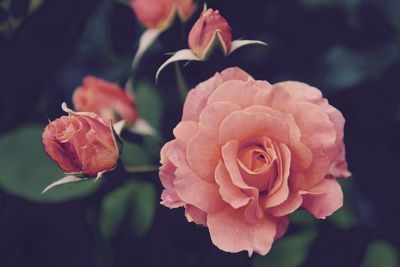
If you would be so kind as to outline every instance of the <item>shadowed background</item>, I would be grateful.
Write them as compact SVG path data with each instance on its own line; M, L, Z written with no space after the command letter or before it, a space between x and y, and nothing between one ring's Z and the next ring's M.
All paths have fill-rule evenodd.
M186 222L182 209L170 210L158 204L161 187L157 174L124 177L100 184L89 183L63 187L43 196L39 194L45 185L63 175L43 153L40 141L41 132L46 123L62 115L60 103L65 101L71 105L71 94L85 75L92 74L123 85L130 74L130 64L143 28L137 21L130 7L122 0L0 0L0 263L1 267L60 266L88 267L117 266L271 266L288 267L337 266L390 267L399 266L400 230L400 207L399 203L400 181L400 2L396 0L249 0L245 1L209 0L208 6L219 10L232 26L234 38L259 39L268 43L268 47L251 46L239 50L229 57L203 63L193 62L181 69L190 88L228 66L239 66L255 77L273 83L285 80L300 80L320 88L332 104L342 111L346 119L345 138L349 166L354 176L342 182L345 193L345 206L327 220L316 220L303 211L296 212L286 235L276 243L266 257L254 256L249 259L246 253L230 254L222 252L212 245L207 229ZM165 53L185 48L187 34L199 14L203 2L199 0L196 14L184 25L176 21L173 27L166 31L145 55L139 69L135 88L140 114L163 134L164 142L172 139L172 129L180 119L182 104L177 87L173 66L169 66L161 75L157 86L154 80L156 70L166 59ZM136 144L125 147L123 161L130 166L158 162L158 144L145 138L138 138Z

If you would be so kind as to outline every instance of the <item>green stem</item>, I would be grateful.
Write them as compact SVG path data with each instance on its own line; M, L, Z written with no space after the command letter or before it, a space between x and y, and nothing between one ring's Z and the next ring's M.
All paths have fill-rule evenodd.
M158 172L159 170L159 166L156 166L148 165L146 166L131 166L133 167L127 166L125 167L125 171L129 173L141 173L154 172Z
M185 99L188 92L188 88L185 80L183 76L182 72L178 63L177 62L173 65L175 65L175 71L177 82L177 83L182 100L186 100Z

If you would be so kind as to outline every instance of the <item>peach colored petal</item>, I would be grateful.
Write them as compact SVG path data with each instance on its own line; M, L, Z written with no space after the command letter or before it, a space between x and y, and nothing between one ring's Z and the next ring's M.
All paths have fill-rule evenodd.
M162 185L167 189L173 189L173 181L175 177L175 173L176 167L170 160L168 157L168 151L170 147L175 141L170 141L164 145L160 152L161 158L160 163L161 161L162 167L161 165L159 174Z
M299 193L295 192L297 193L290 193L288 197L284 202L277 206L271 207L268 211L274 216L280 217L291 213L298 209L301 205L303 201L302 197Z
M234 210L230 206L226 206L217 213L207 216L207 225L208 225L212 241L217 247L224 251L233 253L247 250L250 257L254 251L262 255L266 255L270 249L273 242L278 233L278 228L280 236L284 231L285 225L287 225L286 219L281 220L274 218L266 217L257 224L250 224L245 220L244 211L243 209Z
M218 191L218 186L214 183L207 183L188 167L184 152L185 148L177 142L173 142L167 152L167 155L173 164L177 167L175 171L175 177L173 184L176 192L179 198L186 203L190 204L208 213L212 213L218 211L224 203Z
M339 184L336 179L324 179L321 183L303 193L303 205L301 205L317 218L323 219L327 216L331 215L335 211L340 208L343 204L343 193Z
M289 224L289 220L288 216L283 216L275 219L279 220L278 221L277 226L277 233L274 239L275 240L279 239L280 238L285 234Z
M338 157L335 160L331 165L329 171L329 175L330 175L336 178L346 178L350 176L351 176L351 174L348 170L348 166L345 157L345 148L344 143L340 143L342 144L339 144L340 150Z
M193 222L200 225L207 226L207 214L194 206L190 205L186 205L185 208L185 215L187 219L189 222Z
M254 139L254 138L267 137L276 142L280 143L289 144L290 142L289 129L289 125L293 124L293 119L289 116L282 114L279 117L275 111L270 110L270 112L260 112L254 113L247 111L239 111L233 112L221 123L219 135L219 143L224 144L231 140L240 140L241 142ZM265 111L269 109L266 107Z
M159 174L161 182L165 189L163 191L161 197L161 204L167 207L172 208L183 206L184 204L177 195L174 187L173 182L175 178L175 173L176 167L169 159L167 154L170 147L175 141L170 141L164 145L160 152L162 165L160 168Z
M309 167L301 172L293 173L292 179L289 179L289 184L294 191L307 190L315 186L319 183L324 180L325 176L329 173L330 161L327 155L323 153L320 149L319 151L313 151L312 163Z
M219 191L224 201L230 204L235 209L242 207L248 204L250 200L250 197L243 193L240 188L233 184L228 172L222 162L220 162L217 167L215 173L215 177L216 181L219 186Z
M209 105L203 110L200 116L200 127L196 134L188 141L187 146L186 155L189 166L202 178L210 182L214 181L214 171L220 159L220 149L217 142L218 128L220 124L225 118L228 115L239 108L233 104L225 102Z
M269 83L256 81L250 79L246 81L232 80L225 82L218 87L210 96L208 100L208 105L213 103L220 102L228 102L233 103L243 108L250 107L248 106L254 105L256 97L259 91L265 89L265 87L272 86L268 84Z
M278 144L276 151L278 155L279 166L278 171L278 175L277 179L273 185L272 189L268 193L263 206L267 208L271 207L276 206L282 203L288 198L289 192L288 180L290 172L290 168L291 156L289 148L284 144Z
M220 73L217 72L213 77L203 82L198 85L194 89L190 90L185 101L183 109L182 121L189 120L198 121L200 113L205 107L207 103L208 98L213 91L220 85L226 81L233 80L238 80L247 81L248 79L252 79L251 76L239 68L235 67L226 69Z
M195 135L198 130L198 123L193 121L184 121L182 122L181 122L174 128L173 133L175 137L185 143L186 143Z
M322 95L321 91L316 88L304 83L295 81L283 81L285 82L280 82L273 85L279 87L289 93L293 101L303 101L316 104L320 102L323 96Z
M238 151L239 143L237 140L232 140L222 147L222 157L226 168L234 185L242 190L242 192L249 196L253 201L246 209L245 215L248 221L255 221L259 219L263 216L263 212L258 202L259 195L259 191L257 188L250 186L246 184L241 175L238 164L236 159Z
M280 141L288 146L291 153L291 159L292 157L291 165L292 171L297 172L309 167L312 161L312 152L306 145L301 142L301 134L300 130L296 124L294 118L292 114L284 114L278 111L274 110L269 107L258 105L253 105L243 110L252 113L261 113L270 114L282 121L283 124L286 124L287 130L286 131L288 138ZM268 136L269 139L274 139L270 137L272 136Z
M335 128L333 124L330 120L328 115L319 107L313 104L307 103L298 103L296 106L297 110L294 115L295 117L296 123L299 128L301 132L301 141L307 145L311 149L321 147L325 149L328 149L335 146L336 136L336 132Z
M172 209L172 208L176 208L184 206L184 202L181 201L174 190L166 189L165 189L162 191L161 198L162 201L160 203L165 206Z

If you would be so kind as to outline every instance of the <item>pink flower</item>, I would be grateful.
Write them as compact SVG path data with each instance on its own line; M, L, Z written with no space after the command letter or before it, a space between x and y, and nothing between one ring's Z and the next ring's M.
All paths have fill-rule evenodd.
M219 46L223 51L224 55L227 55L230 50L232 37L231 34L231 28L225 18L221 16L218 10L214 11L213 9L207 9L202 12L199 18L192 28L189 34L188 43L190 48L196 56L202 59L206 57L211 53L215 46Z
M182 21L187 20L192 14L195 8L194 0L130 0L131 5L138 19L142 24L148 28L166 28L170 25L174 18L176 13L177 12Z
M77 115L63 116L50 123L46 127L42 136L42 141L46 152L51 159L57 163L60 168L69 173L83 173L89 176L96 176L100 173L115 168L119 155L117 145L112 135L111 129L95 114L91 113L82 113L82 115Z
M122 119L131 124L135 122L138 116L134 99L128 96L118 84L111 83L93 76L85 76L82 86L78 87L75 91L72 98L76 111L93 112L101 116L104 121L108 124L111 122L116 122Z
M239 68L229 68L200 84L188 94L184 107L182 120L174 130L175 139L167 143L162 149L160 174L161 182L165 188L161 196L163 205L171 208L184 207L188 220L208 227L213 243L222 250L229 252L237 252L247 250L250 255L254 252L264 255L269 251L273 242L284 234L288 225L288 215L302 206L317 218L325 218L342 206L343 193L336 179L349 176L344 154L343 129L345 120L340 112L328 103L319 90L304 83L288 81L272 85L265 81L257 81Z

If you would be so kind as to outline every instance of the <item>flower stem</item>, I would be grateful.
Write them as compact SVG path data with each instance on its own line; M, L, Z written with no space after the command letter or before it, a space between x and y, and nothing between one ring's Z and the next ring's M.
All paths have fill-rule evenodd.
M143 166L133 166L131 167L127 166L125 167L125 171L128 173L141 173L154 172L158 172L159 170L159 166L147 165Z

